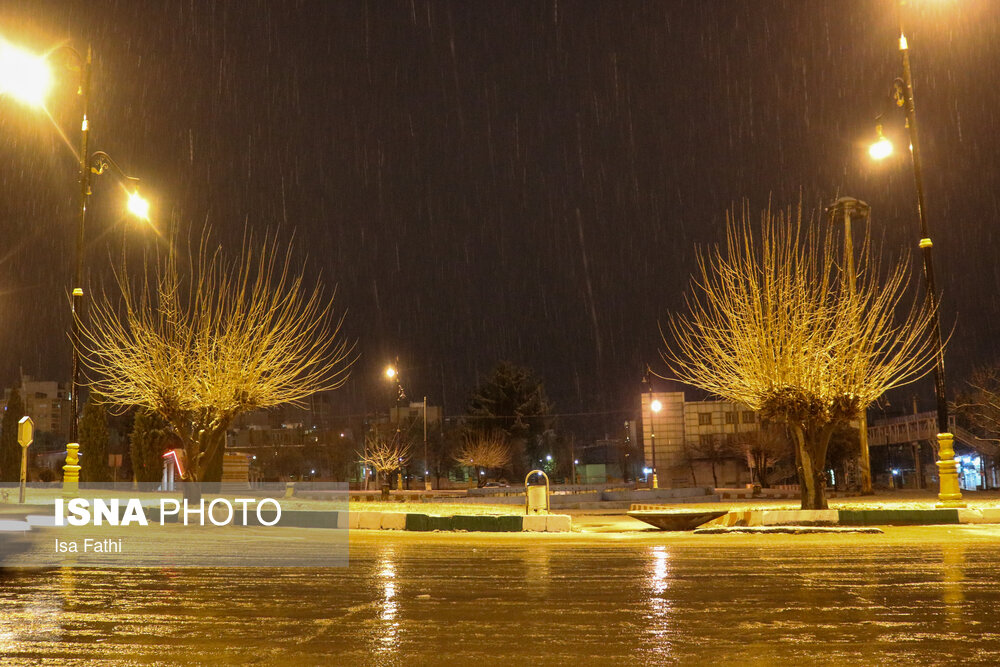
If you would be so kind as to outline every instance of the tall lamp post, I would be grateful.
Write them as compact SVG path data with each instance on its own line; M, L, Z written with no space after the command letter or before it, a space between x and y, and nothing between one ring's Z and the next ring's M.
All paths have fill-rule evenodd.
M647 390L650 410L649 419L650 439L651 447L652 489L658 489L658 482L656 460L656 447L655 438L654 415L659 413L662 409L662 403L658 400L654 400L651 383L649 378L650 372L648 368L644 379Z
M42 57L24 51L0 39L0 94L8 94L29 106L43 107L53 78L47 61L57 54L68 56L71 70L79 72L78 94L81 98L82 115L80 136L78 184L78 202L74 274L71 293L72 334L71 409L70 442L76 443L78 439L80 357L79 352L79 319L83 303L83 253L87 204L91 191L91 175L113 171L124 181L133 185L128 201L128 211L148 221L150 204L138 194L138 179L129 176L103 151L89 153L89 111L91 80L92 49L88 46L85 56L71 46L63 45Z
M425 473L424 474L424 487L427 491L431 490L430 475L428 455L428 442L427 433L428 429L427 412L427 398L425 395L422 402L423 424L423 447L424 453L423 460ZM400 431L399 427L400 419L399 412L400 402L406 398L405 392L401 383L397 366L391 365L386 368L385 372L386 378L396 383L397 391L396 407L397 409L397 438Z
M939 469L939 507L965 507L958 482L958 465L954 458L953 442L954 436L950 433L945 383L944 351L940 325L939 303L935 285L932 257L932 245L926 215L920 146L919 142L908 45L903 23L906 0L900 0L899 7L900 36L899 45L903 76L893 81L893 93L897 105L905 109L911 159L915 185L921 237L919 243L923 261L923 269L926 285L926 306L934 314L928 326L936 347L936 360L934 372L935 391L937 405ZM878 140L868 149L872 159L882 159L892 154L892 145L883 134L880 115L877 127Z

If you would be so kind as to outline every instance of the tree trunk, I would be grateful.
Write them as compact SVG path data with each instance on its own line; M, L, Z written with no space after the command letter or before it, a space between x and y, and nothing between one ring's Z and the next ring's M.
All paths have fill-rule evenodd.
M182 484L182 489L183 499L187 500L189 506L199 506L201 501L202 493L201 482L197 481L184 481Z
M716 462L713 460L711 463L711 467L713 479L713 488L718 488L717 476L716 471Z
M801 509L828 509L825 493L825 464L827 448L834 424L828 424L820 428L807 431L798 425L794 425L792 429L795 437L798 474L800 485Z

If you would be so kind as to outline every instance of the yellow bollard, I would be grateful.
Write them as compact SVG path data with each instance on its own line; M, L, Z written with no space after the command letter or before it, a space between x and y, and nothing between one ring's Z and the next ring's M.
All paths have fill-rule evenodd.
M940 490L938 507L957 508L963 508L967 505L963 502L958 480L958 464L954 458L953 442L954 436L950 433L938 433L937 437L939 445L939 459L936 463L939 469L939 482Z
M78 464L79 460L78 453L80 445L77 443L68 443L67 448L66 464L63 467L64 472L63 491L63 496L74 496L78 493L79 487L79 473L81 468Z

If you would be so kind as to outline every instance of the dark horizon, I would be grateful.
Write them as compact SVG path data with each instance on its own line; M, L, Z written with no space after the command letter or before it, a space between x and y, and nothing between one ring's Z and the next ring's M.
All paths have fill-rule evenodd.
M39 52L62 43L95 48L91 149L106 151L145 184L159 228L177 219L182 236L197 237L206 225L235 253L246 228L292 238L311 271L323 274L362 356L335 402L348 414L384 408L391 392L380 370L398 357L408 395L461 413L468 393L501 358L530 367L543 379L557 413L623 414L635 410L645 364L664 374L657 323L682 305L696 245L722 240L726 210L746 197L754 211L773 203L814 211L841 194L871 203L873 236L893 252L910 249L914 284L923 285L916 253L918 230L912 173L902 154L903 112L890 109L883 122L898 151L886 164L871 164L865 151L899 68L895 3L873 0L833 3L756 2L398 3L265 2L223 3L16 1L0 4L0 36ZM998 322L1000 281L992 225L1000 215L993 156L1000 152L997 128L1000 7L985 0L911 4L908 29L924 160L928 210L946 331L955 330L946 357L952 394L973 367L996 359L991 324ZM0 186L0 219L7 242L0 269L5 327L0 336L0 383L11 385L20 369L43 380L69 377L68 290L74 246L75 177L72 154L44 116L0 98L0 145L7 167ZM109 259L123 252L134 262L158 242L122 215L113 178L94 179L86 248L91 286L109 283ZM71 75L64 75L49 102L53 117L74 143L78 121ZM934 404L931 383L914 388L926 410Z

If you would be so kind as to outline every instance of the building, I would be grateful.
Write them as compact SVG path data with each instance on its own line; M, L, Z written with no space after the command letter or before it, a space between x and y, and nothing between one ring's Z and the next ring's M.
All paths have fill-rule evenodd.
M71 428L72 414L69 385L65 383L35 380L30 376L22 375L20 384L17 388L25 407L25 413L33 419L36 431L43 431L64 442L69 438ZM12 389L8 388L4 392L2 408L5 409L10 397Z
M645 468L651 471L655 464L659 486L664 488L712 485L727 487L744 485L750 481L750 474L744 458L739 452L740 434L756 433L758 429L758 414L744 406L721 400L686 401L684 392L645 392L641 395L642 437Z
M398 406L390 408L389 419L389 423L394 424L424 424L424 404L421 400L420 402L410 402L408 406ZM442 407L428 404L426 407L427 413L427 425L435 424L440 422L442 417Z

